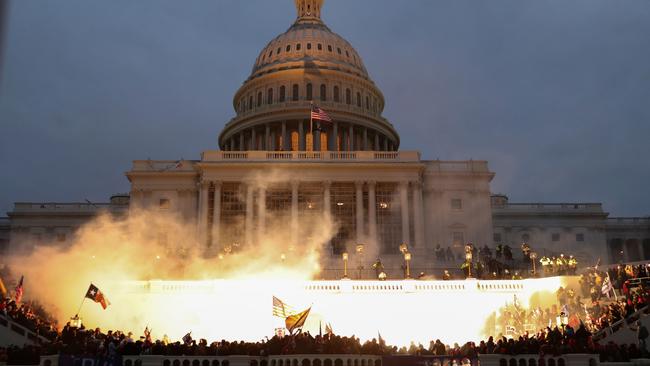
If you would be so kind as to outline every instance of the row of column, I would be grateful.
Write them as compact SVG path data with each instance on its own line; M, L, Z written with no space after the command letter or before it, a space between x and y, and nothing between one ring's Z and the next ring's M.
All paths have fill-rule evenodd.
M404 181L399 184L398 192L400 201L402 232L402 242L417 248L423 248L424 239L422 193L421 183ZM367 238L372 242L378 243L376 181L355 181L356 225L356 243L362 243ZM218 244L220 240L221 189L222 181L206 182L200 183L198 226L198 231L201 242L206 244L208 231L211 230L213 244ZM266 230L266 189L262 187L257 187L253 184L246 184L246 195L245 243L262 242ZM298 210L299 186L299 181L291 181L291 219L290 226L292 243L297 243L299 208ZM323 181L323 215L331 215L331 181ZM367 218L368 228L366 237L363 197L364 185L368 190L368 203ZM208 228L210 184L214 187L213 194L212 226ZM408 204L412 204L414 215L413 219L414 233L413 243L410 237L410 208ZM258 193L257 207L254 207L254 195L256 188ZM257 210L257 230L255 230L254 219L254 210ZM408 194L409 186L412 190L412 203L408 199Z
M341 129L338 122L333 122L325 132L328 136L328 146L324 149L320 146L321 140L321 131L317 129L315 120L313 131L310 131L309 121L297 121L298 141L298 151L307 151L307 134L312 133L313 151L337 151L337 141L340 133L343 140L341 151L371 150L384 151L393 151L394 147L392 141L375 131L373 141L369 140L369 128L363 127L361 132L355 132L355 127L351 124ZM258 128L254 127L240 132L229 139L224 146L225 151L263 150L268 151L292 151L290 132L287 127L287 121L282 121L279 133L281 138L279 143L277 128L273 128L270 123L264 125L263 137L258 144ZM355 134L362 134L360 143L356 141Z

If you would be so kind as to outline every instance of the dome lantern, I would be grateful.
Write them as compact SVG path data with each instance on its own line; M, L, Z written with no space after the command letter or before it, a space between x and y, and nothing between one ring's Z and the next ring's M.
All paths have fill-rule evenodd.
M319 21L321 14L321 8L323 4L324 0L295 0L295 3L297 11L297 21L301 21L308 20L315 21L313 20Z

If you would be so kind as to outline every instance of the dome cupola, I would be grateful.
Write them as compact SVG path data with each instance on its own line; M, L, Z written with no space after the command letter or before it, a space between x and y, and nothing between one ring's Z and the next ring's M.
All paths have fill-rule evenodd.
M371 79L360 56L350 43L327 27L320 17L324 0L295 0L297 18L288 30L271 40L262 50L255 61L250 75L234 96L233 105L237 114L225 127L219 137L219 148L229 151L264 150L277 151L353 151L360 150L393 151L398 149L399 137L392 125L381 116L384 106L384 96ZM332 123L316 122L316 129L309 119L312 105L317 105L331 116Z

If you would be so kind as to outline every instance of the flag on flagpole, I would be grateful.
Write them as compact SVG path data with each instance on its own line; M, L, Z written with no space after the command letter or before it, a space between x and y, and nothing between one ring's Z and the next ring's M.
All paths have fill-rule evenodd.
M24 280L24 276L21 276L21 278L18 284L15 289L14 298L16 303L20 303L24 294L24 288L23 284Z
M332 123L332 120L330 116L321 108L315 105L312 105L311 112L311 119L325 122Z
M294 312L293 309L278 298L274 296L273 297L273 316L284 318L285 318L290 315Z
M91 283L87 292L85 296L87 298L92 300L96 303L100 303L103 309L106 309L109 304L110 306L110 302L108 300L100 290L96 286Z
M188 345L192 342L191 331L185 335L182 339L184 343L184 344Z
M306 310L299 313L293 315L289 315L285 320L285 324L290 333L293 333L294 330L301 328L304 324L309 314L311 307Z
M609 298L611 297L611 293L613 289L613 286L610 279L609 275L606 276L602 284L601 293Z
M333 330L331 325L332 324L328 322L325 327L326 334L330 337L334 335Z

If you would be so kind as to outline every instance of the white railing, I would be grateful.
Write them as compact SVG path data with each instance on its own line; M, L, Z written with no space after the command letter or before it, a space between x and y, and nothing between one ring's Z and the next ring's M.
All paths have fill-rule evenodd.
M509 203L499 206L493 207L498 210L509 211L575 211L586 212L584 211L593 212L602 212L602 204L598 203Z
M213 162L236 161L246 162L273 161L312 161L361 162L420 162L420 153L416 151L384 152L370 151L335 152L329 151L221 151L205 151L202 155L202 160L206 162ZM140 164L133 167L147 170L147 166Z

